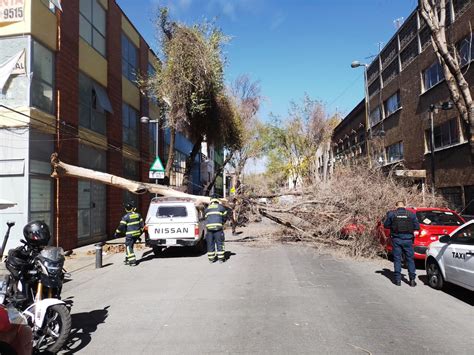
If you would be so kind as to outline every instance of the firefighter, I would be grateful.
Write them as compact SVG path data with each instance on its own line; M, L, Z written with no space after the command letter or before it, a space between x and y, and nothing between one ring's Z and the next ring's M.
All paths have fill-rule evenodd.
M125 204L125 208L126 214L122 218L118 227L115 233L115 237L125 236L125 243L126 249L125 264L132 266L137 265L137 261L134 252L133 247L134 245L140 237L144 230L144 222L142 217L136 210L135 202L131 201Z
M220 202L216 195L213 195L209 205L205 211L206 225L206 236L208 255L209 262L213 264L216 260L216 254L219 263L223 263L225 260L225 255L224 240L225 240L223 227L227 219L227 210ZM216 245L217 247L217 254L216 251Z
M401 287L401 263L402 253L404 254L408 265L409 280L409 284L412 288L416 286L416 269L414 259L414 251L413 247L414 231L420 229L420 226L416 216L413 212L406 210L404 202L400 201L396 203L396 211L388 211L384 227L391 229L391 241L393 249L394 269L394 284Z

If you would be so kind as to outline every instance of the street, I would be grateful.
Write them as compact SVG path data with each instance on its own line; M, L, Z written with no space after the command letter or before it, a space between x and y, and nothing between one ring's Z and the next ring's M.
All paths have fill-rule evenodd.
M123 254L116 254L105 257L103 269L97 270L90 266L73 273L73 280L66 284L63 296L73 301L72 315L73 329L68 353L99 354L166 354L261 353L275 354L300 353L377 354L400 353L472 353L474 342L472 331L474 324L473 293L452 286L446 291L438 292L423 284L424 270L419 270L418 288L411 288L404 282L401 287L393 286L389 279L392 267L387 260L365 261L340 260L304 245L274 243L258 245L247 243L243 235L230 239L226 246L230 259L224 264L209 264L206 255L199 256L186 249L167 249L160 258L154 258L146 249L138 252L138 258L146 253L139 266L132 268L122 264Z

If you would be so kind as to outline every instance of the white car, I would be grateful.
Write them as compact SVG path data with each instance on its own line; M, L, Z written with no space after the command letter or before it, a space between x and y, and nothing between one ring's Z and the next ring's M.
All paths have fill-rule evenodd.
M153 249L154 253L157 254L164 248L174 246L190 246L204 249L205 220L203 208L195 205L194 200L188 198L168 197L161 197L157 198L152 198L145 221L145 244Z
M441 289L445 282L452 283L473 291L474 291L474 219L455 229L450 235L444 235L436 242L431 243L427 252L426 269L429 285L436 289Z

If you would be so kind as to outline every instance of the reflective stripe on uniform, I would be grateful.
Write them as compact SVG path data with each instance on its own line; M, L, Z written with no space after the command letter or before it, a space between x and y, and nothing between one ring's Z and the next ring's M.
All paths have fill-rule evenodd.
M136 225L141 223L141 221L134 221L136 222L131 222L126 224L130 226L131 225Z
M207 224L206 226L207 228L214 227L220 227L218 226L222 227L224 225L221 223L210 223L212 224Z
M141 235L141 231L140 230L136 230L134 231L130 231L126 232L126 235Z
M127 224L127 222L122 220L121 219L120 224Z

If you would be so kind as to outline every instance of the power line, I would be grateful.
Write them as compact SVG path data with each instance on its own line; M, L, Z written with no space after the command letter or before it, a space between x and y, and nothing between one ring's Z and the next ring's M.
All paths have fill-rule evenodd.
M17 114L28 118L54 130L58 130L64 134L68 135L73 138L63 138L52 140L50 141L58 141L58 143L65 140L73 140L77 139L88 143L92 146L98 149L103 150L104 147L86 138L82 137L67 130L66 130L65 126L73 130L79 129L69 124L62 120L59 123L63 125L58 125L58 126L44 122L31 116L4 105L0 103L0 106L8 110ZM136 158L136 156L125 151L120 148L109 143L106 143L107 150L112 150L120 153L129 157ZM0 114L0 116L9 119L19 122L24 123L27 128L31 130L31 123L28 123L16 118ZM152 163L154 160L149 160L145 163Z

